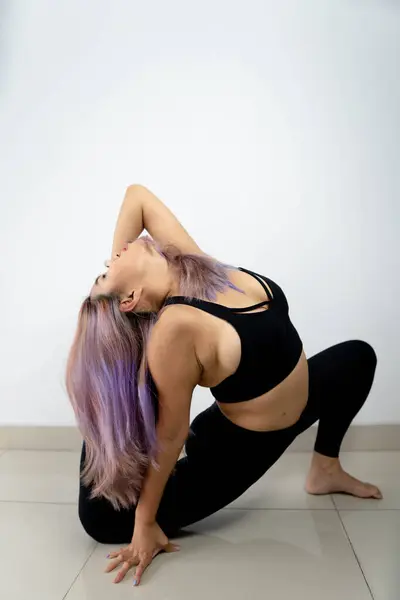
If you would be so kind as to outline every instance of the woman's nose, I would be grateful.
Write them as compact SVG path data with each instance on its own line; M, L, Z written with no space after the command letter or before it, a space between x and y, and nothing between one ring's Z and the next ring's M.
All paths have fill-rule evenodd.
M120 257L120 253L116 253L112 258L105 261L104 264L108 269L109 267L113 261Z

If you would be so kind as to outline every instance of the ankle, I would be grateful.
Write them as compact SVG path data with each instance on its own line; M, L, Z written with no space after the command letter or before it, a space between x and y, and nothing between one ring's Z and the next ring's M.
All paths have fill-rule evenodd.
M314 451L312 459L311 468L319 471L323 471L329 474L335 472L341 468L340 463L338 458L334 457L330 457L326 456Z

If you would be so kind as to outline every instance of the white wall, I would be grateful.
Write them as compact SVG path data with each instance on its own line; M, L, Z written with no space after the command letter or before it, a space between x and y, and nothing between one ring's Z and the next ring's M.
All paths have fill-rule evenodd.
M226 261L257 269L277 280L288 294L293 319L302 336L308 356L345 338L363 338L374 344L380 361L372 396L357 422L366 423L400 422L399 383L399 300L400 85L398 70L400 43L400 11L395 2L350 0L255 1L207 0L200 2L149 0L66 2L10 0L2 4L1 97L0 330L0 424L71 424L74 418L63 388L63 373L80 303L108 254L116 215L126 186L134 181L147 185L165 200L206 250ZM194 413L212 401L209 393L203 390L195 397Z

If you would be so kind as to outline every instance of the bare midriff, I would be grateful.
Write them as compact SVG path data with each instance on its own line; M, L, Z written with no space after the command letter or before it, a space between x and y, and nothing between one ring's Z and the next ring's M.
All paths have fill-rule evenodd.
M246 429L257 431L269 431L283 429L291 426L297 422L307 403L308 397L308 364L303 350L295 367L286 378L275 387L260 396L249 400L238 402L217 402L224 415L235 424ZM231 325L213 316L190 307L184 307L196 312L196 317L201 323L200 332L200 341L197 347L199 360L202 366L202 375L199 385L203 387L211 388L216 386L235 372L239 364L241 351L238 335Z
M297 422L307 403L308 397L308 363L303 351L295 368L283 381L270 391L256 398L242 402L228 403L218 402L220 409L227 418L237 425L246 429L257 431L269 431L283 429L291 426Z

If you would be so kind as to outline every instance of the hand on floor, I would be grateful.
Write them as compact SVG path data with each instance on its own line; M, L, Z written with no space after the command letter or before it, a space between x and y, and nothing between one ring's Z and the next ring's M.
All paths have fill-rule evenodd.
M115 578L113 583L119 583L125 576L132 567L136 567L135 578L133 584L138 586L145 570L151 563L154 557L161 552L174 552L179 551L180 547L170 542L156 522L148 525L136 524L132 541L130 545L117 551L109 554L107 558L114 559L107 567L105 571L109 572L122 565L122 567Z

